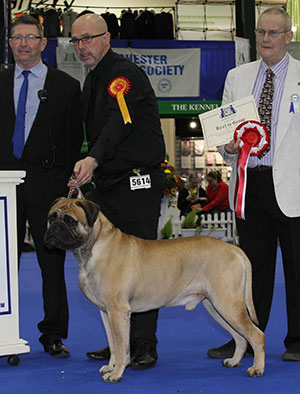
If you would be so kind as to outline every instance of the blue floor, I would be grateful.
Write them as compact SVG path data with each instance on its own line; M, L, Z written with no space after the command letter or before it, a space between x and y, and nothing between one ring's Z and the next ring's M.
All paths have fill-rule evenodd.
M159 359L157 366L149 370L141 371L126 370L122 382L113 384L102 382L98 370L101 363L90 361L85 356L86 351L93 350L106 345L105 335L97 308L86 300L77 285L77 265L72 253L67 253L66 270L66 279L68 291L70 314L69 336L65 343L71 351L71 357L67 359L54 359L44 352L38 341L39 333L35 325L42 317L41 278L34 251L23 254L20 272L20 328L21 338L28 340L32 351L28 354L20 355L20 364L16 367L8 365L6 357L0 358L0 394L86 394L94 393L133 394L173 394L181 393L192 394L205 393L209 394L288 393L300 393L300 363L284 362L280 359L284 351L283 341L286 331L285 297L280 252L278 254L278 259L274 299L269 323L266 333L266 369L264 377L250 378L246 376L246 370L252 363L252 357L243 358L242 367L229 369L223 367L220 360L209 359L206 355L207 349L225 343L229 338L228 334L213 321L201 305L192 312L186 312L183 307L164 309L160 311L158 334L159 343L158 347Z

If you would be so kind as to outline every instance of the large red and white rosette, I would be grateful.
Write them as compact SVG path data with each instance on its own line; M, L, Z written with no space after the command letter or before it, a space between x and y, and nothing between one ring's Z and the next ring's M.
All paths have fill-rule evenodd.
M240 152L239 154L237 166L237 179L235 193L235 206L236 216L239 218L245 219L245 199L247 179L247 172L246 170L249 156L259 156L267 149L270 143L270 135L268 129L261 123L253 120L249 120L239 124L234 133L234 140L240 139L241 141L239 147Z

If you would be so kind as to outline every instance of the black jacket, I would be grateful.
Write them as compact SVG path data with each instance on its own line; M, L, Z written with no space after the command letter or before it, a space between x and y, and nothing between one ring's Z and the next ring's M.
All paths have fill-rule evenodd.
M83 131L80 107L80 86L79 82L63 72L52 68L48 66L48 72L46 77L44 89L47 90L48 96L46 103L40 103L36 116L24 148L23 154L20 161L13 156L13 147L12 140L15 122L15 115L13 91L14 77L14 67L0 72L0 116L1 120L0 137L0 170L26 170L24 189L32 205L38 207L49 207L53 200L67 194L67 181L72 172L74 164L78 159L83 138Z
M93 157L98 161L99 165L95 172L96 177L118 177L135 168L149 169L159 165L164 161L165 153L165 146L161 128L157 102L155 95L148 78L144 72L132 62L110 50L93 71L88 74L85 83L82 96L89 149L89 156ZM130 84L129 92L124 96L132 122L125 124L116 98L110 95L108 89L110 82L118 77L126 78Z

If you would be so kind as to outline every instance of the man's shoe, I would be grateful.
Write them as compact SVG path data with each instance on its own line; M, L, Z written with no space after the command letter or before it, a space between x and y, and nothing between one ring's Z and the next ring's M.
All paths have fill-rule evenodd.
M228 358L232 358L235 350L235 341L232 339L227 343L219 347L210 349L208 350L207 355L212 358L218 358L223 359ZM252 347L248 344L247 350L246 351L245 356L253 356L254 353Z
M283 355L283 361L300 361L300 344L294 344L290 346L289 346Z
M107 347L99 350L88 352L86 354L87 357L92 360L102 361L105 360L109 360L110 358L110 351L109 347Z
M59 339L49 343L43 344L45 352L49 353L52 356L58 358L66 358L70 356L70 353L67 347L63 344L61 340Z
M145 369L151 368L155 366L158 358L157 352L155 348L151 348L148 344L145 344L141 343L143 344L137 344L133 353L130 365L131 368L136 370Z

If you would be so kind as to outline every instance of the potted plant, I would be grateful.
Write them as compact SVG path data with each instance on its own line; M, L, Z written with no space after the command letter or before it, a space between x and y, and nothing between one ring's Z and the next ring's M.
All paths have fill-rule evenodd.
M165 184L164 195L166 198L168 202L168 208L175 206L176 206L177 196L177 192L181 190L184 186L184 181L179 177L175 174L175 168L169 165L168 162L168 155L164 163L161 164L164 170L165 180Z
M172 215L168 220L163 227L160 232L162 237L162 239L167 239L172 238L173 234L173 230Z
M198 226L197 219L197 210L195 209L191 211L185 216L185 217L182 223L181 224L181 233L182 237L187 237L196 235L197 228Z

